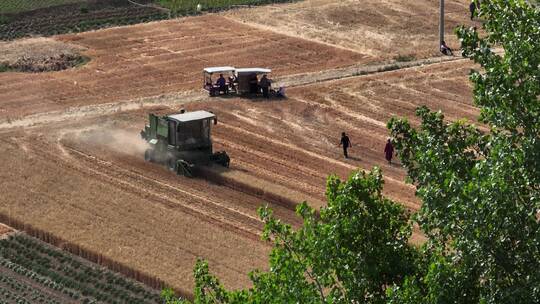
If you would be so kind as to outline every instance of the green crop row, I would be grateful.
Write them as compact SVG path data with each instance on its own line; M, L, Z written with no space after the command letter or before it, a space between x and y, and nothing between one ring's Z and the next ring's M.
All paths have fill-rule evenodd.
M0 0L0 14L6 14L17 13L43 8L49 7L80 2L85 2L85 0Z
M234 6L247 5L255 6L268 4L279 3L293 2L296 0L156 0L157 3L162 6L170 9L178 14L188 14L197 11L199 6L202 10L214 11L226 9L230 8Z
M21 293L23 297L32 301L32 303L55 304L60 304L60 302L49 298L49 296L42 293L38 290L30 286L4 274L0 274L0 284L3 284L20 295Z
M157 292L153 293L125 278L100 267L92 267L87 263L83 263L69 254L53 248L23 235L17 235L5 240L0 240L0 265L29 278L48 288L56 290L84 303L95 301L110 303L160 303L160 298Z

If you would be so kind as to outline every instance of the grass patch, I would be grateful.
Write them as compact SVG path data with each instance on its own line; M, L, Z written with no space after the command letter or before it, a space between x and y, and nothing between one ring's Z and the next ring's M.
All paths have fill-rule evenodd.
M394 60L398 62L408 62L416 60L416 57L413 55L401 55L401 54L394 57Z
M0 63L0 73L5 72L10 72L14 70L11 68L9 64L5 63Z

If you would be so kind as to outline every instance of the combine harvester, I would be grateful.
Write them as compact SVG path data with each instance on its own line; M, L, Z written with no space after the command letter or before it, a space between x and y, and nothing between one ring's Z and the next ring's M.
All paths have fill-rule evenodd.
M222 151L214 153L213 150L211 136L211 124L217 124L217 117L212 113L205 111L201 111L187 112L181 111L181 113L162 117L153 114L149 114L149 123L141 133L142 138L150 144L150 148L145 151L145 160L165 164L170 170L182 175L189 177L193 177L202 166L210 166L213 164L218 164L224 167L229 167L230 159L226 152Z
M161 117L154 114L149 114L149 122L141 133L142 138L146 140L151 147L145 151L145 160L166 165L170 170L187 177L201 177L216 184L222 185L235 190L260 197L265 200L274 202L295 211L297 202L307 201L314 202L315 200L309 196L286 188L275 183L255 178L255 177L239 170L229 169L230 159L226 152L222 151L214 153L211 138L211 126L217 124L217 119L214 114L206 111L182 112L180 113Z

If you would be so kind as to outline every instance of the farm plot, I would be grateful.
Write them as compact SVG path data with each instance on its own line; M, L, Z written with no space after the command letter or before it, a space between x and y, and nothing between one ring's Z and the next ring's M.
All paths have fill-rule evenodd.
M398 164L389 165L384 158L384 146L388 137L386 122L393 116L407 117L414 125L418 122L414 115L415 108L425 104L435 110L442 110L450 120L465 118L475 122L478 111L471 103L472 97L467 75L471 67L469 61L460 61L358 77L293 88L288 91L289 98L283 101L259 102L248 102L244 100L227 100L194 104L185 108L201 108L213 110L220 118L221 126L215 130L215 141L232 155L233 167L257 178L270 181L301 193L309 194L318 200L311 203L320 208L319 202L324 201L325 181L328 174L335 173L344 178L353 170L359 167L369 169L376 165L381 167L386 178L385 194L414 210L419 206L411 186L404 184L405 173ZM338 145L341 132L347 132L353 143L350 159L345 159Z
M21 222L30 223L37 228L49 232L81 247L158 278L186 295L191 293L193 286L192 268L198 256L207 259L229 288L248 287L247 273L254 268L265 269L269 246L259 240L263 226L255 211L266 202L261 198L211 184L205 181L180 178L164 168L145 163L138 151L138 129L134 129L134 120L144 120L146 115L142 113L127 113L110 117L31 128L2 135L2 160L10 164L0 175L7 182L2 184L0 191L10 192L1 197L0 213ZM290 223L297 224L298 220L290 210L279 205L271 205L277 216ZM99 126L115 127L124 131L104 132Z
M216 185L201 179L188 179L174 175L162 166L144 162L142 155L145 147L136 139L149 111L172 113L180 107L180 102L174 106L124 112L83 120L63 121L19 129L0 129L0 160L6 167L0 173L2 179L0 213L43 230L156 277L187 294L193 289L192 268L197 256L209 260L212 268L230 289L250 286L246 274L253 269L266 267L269 245L259 241L262 224L256 215L256 209L267 201L279 218L296 226L300 223L291 208L236 189ZM231 170L223 174L230 179L260 187L270 183L291 193L293 197L301 196L316 207L323 206L326 176L332 172L344 177L358 167L369 169L375 165L381 166L386 179L385 194L412 209L418 208L413 187L403 184L404 172L399 166L386 164L382 151L388 132L385 127L386 121L393 115L409 117L414 124L418 122L412 117L416 107L424 104L444 111L449 119L466 117L474 121L477 111L470 103L472 93L466 76L471 66L466 60L339 80L293 88L288 91L289 99L272 101L218 98L183 105L188 110L204 109L214 111L219 118L219 124L213 129L216 150L226 150L232 157ZM337 144L342 130L349 133L353 143L350 160L344 159Z
M410 60L440 55L438 48L438 24L439 0L424 0L420 1L402 0L343 0L339 1L327 0L308 0L291 4L275 5L230 11L223 14L233 19L244 22L250 25L284 34L325 43L352 50L375 57L381 60ZM470 21L468 7L470 0L451 0L446 2L446 40L449 45L457 48L459 45L452 30L460 24L480 26L477 22Z
M141 284L137 283L78 258L22 234L17 234L5 239L0 240L0 294L2 303L44 303L49 304L66 303L161 303L159 291L149 289Z
M354 52L341 50L320 44L257 29L214 15L167 21L62 36L58 39L88 48L83 54L91 58L91 62L81 68L52 73L29 74L21 73L0 73L0 119L12 119L29 114L59 110L82 105L116 102L186 90L200 89L202 80L202 69L207 66L233 65L238 66L260 66L273 68L276 75L287 75L345 66L366 60L365 56Z
M40 1L32 0L18 1L8 0L0 3L0 40L10 40L27 36L48 36L63 33L78 32L107 27L145 22L156 20L162 20L168 18L168 14L163 9L150 5L152 0L137 0L143 5L136 5L133 1L123 0L108 0L94 1L72 0L52 0Z

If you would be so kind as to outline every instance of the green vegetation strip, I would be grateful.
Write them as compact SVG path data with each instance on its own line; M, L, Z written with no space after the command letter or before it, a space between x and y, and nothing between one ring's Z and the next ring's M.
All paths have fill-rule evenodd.
M0 294L4 298L8 298L7 294L13 294L12 298L21 298L20 303L24 302L29 299L34 303L60 304L60 302L50 298L50 296L45 294L31 286L27 284L5 274L0 274ZM23 296L17 296L17 294L22 295ZM2 262L5 264L7 262Z
M191 12L196 12L198 5L201 10L206 10L213 11L227 9L237 6L254 6L261 5L278 3L295 2L295 0L155 0L158 4L169 9L178 14L188 14Z
M85 2L85 0L0 0L0 14L6 14L19 13L32 10L49 7L67 4L77 3L81 2Z
M89 266L70 255L50 247L38 241L22 235L18 235L0 241L0 265L32 280L44 288L55 290L75 300L85 303L93 303L97 301L107 303L160 303L159 294L150 292L137 284L118 275L102 268ZM22 287L18 290L23 293L24 289ZM14 293L13 289L9 292Z

